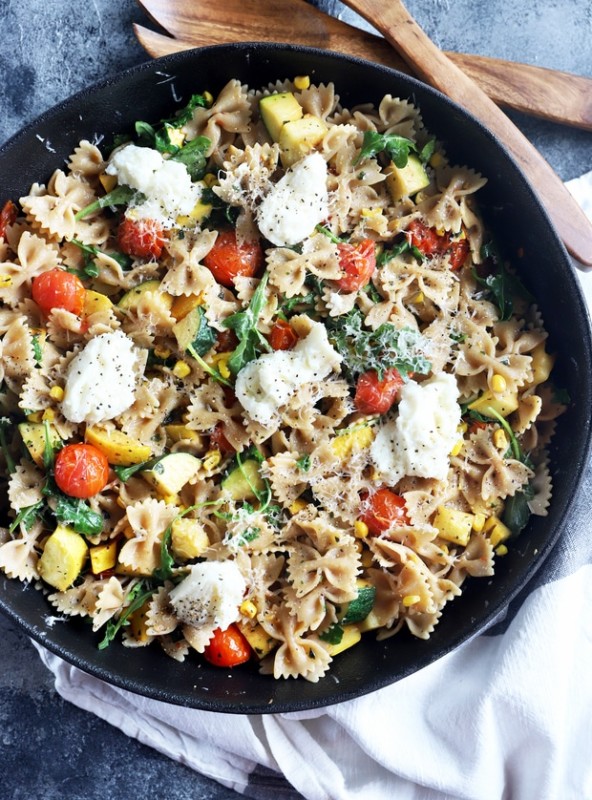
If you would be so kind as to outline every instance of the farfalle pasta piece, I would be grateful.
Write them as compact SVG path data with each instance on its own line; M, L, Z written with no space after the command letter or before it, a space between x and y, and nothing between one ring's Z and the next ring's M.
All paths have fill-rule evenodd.
M238 80L232 79L222 89L213 104L208 108L197 107L193 113L193 117L184 127L189 141L198 136L203 136L211 140L208 154L213 156L221 167L227 147L234 142L238 134L248 131L251 119L251 108L246 89Z
M302 677L311 682L316 683L326 672L332 659L323 644L315 636L306 636L306 626L290 613L286 607L276 607L274 617L269 620L263 620L261 624L268 634L281 643L279 647L270 658L273 664L273 674L276 679L294 677Z
M160 566L160 553L162 537L166 529L177 514L177 508L152 498L134 504L126 509L127 519L133 535L123 546L119 554L119 562L148 576Z
M91 182L99 176L104 170L106 165L101 152L96 145L87 140L82 140L74 150L69 159L68 166L70 173L77 177L85 179Z
M217 238L217 232L204 230L194 236L186 235L181 239L177 237L169 241L167 248L172 261L172 266L168 269L159 289L174 296L187 295L200 295L212 289L216 284L212 273L202 263L203 258L210 252Z
M38 275L46 271L60 266L60 262L57 247L35 233L25 230L20 237L16 250L16 258L14 262L6 261L0 264L0 275L2 279L0 286L0 300L13 307L30 296L32 280Z
M17 579L24 582L28 582L39 579L38 565L40 540L43 535L43 527L38 521L28 530L21 524L19 538L11 539L0 544L0 569L10 578Z

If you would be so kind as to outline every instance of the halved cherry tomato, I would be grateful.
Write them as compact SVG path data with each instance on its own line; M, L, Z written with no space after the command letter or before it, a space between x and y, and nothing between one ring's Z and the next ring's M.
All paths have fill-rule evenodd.
M86 290L82 282L76 275L60 269L54 268L35 277L32 283L32 297L44 314L48 315L55 308L65 309L78 316L82 315L84 308Z
M378 373L372 370L362 374L358 380L354 400L354 404L357 410L365 414L384 414L392 407L398 393L404 382L399 372L395 367L384 371L382 380L379 380Z
M205 659L210 663L216 666L225 667L233 667L246 662L250 659L252 652L251 647L236 625L232 624L225 630L217 629L214 633L212 638L206 647L203 654Z
M17 207L11 200L7 200L0 211L0 240L4 240L6 233L6 229L16 221L17 217Z
M298 336L290 324L286 320L278 319L272 327L269 336L269 341L273 350L289 350L293 348L298 341Z
M435 228L426 225L418 220L413 220L409 225L406 231L411 245L416 247L424 256L432 256L438 254L449 253L449 267L455 271L461 268L469 253L469 244L467 239L452 240L450 232L439 234Z
M217 332L216 337L216 350L221 353L233 351L237 346L239 342L237 335L233 330L228 329L223 331Z
M362 495L364 509L359 518L367 525L371 535L379 535L387 530L395 524L402 526L409 525L404 498L387 488L381 488L371 495Z
M235 449L225 436L223 423L217 423L217 424L210 435L210 449L218 449L223 455L227 454L234 453Z
M238 244L235 230L230 229L220 231L212 248L202 261L212 273L217 281L228 288L234 288L234 281L237 276L254 277L264 264L263 251L259 240L245 241Z
M158 221L151 219L132 219L124 215L118 227L118 243L121 251L133 257L149 259L150 258L158 259L162 252L166 239L164 228Z
M338 245L339 263L344 274L336 283L341 290L345 292L357 291L368 283L376 268L375 242L370 239L365 239L355 245L348 243L342 243Z
M64 494L81 499L86 499L95 495L101 491L107 483L109 478L109 466L106 456L93 445L84 443L65 445L57 454L54 467L54 475L57 486Z

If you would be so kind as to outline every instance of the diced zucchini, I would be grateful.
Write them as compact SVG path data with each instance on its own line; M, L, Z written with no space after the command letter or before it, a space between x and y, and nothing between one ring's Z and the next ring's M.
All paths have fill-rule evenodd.
M137 309L139 303L146 293L157 293L161 302L170 310L173 303L173 298L170 294L160 291L160 282L157 280L150 280L142 283L126 292L121 298L118 303L119 308L126 311L131 311Z
M273 649L279 645L279 641L270 636L260 624L253 625L240 621L236 623L240 631L247 640L259 661L269 654Z
M202 294L191 294L189 295L182 295L175 297L171 309L171 315L178 321L184 318L192 310L203 303L203 299Z
M473 527L474 515L441 505L437 510L433 523L434 527L438 528L438 534L441 538L459 545L464 546L468 544Z
M221 483L221 487L226 495L236 501L247 501L256 499L258 493L261 493L265 488L265 483L260 474L259 467L259 463L253 459L247 459L239 466L233 469Z
M115 567L117 560L117 554L118 544L116 540L91 547L89 551L91 565L91 569L94 574L100 574Z
M516 390L508 389L502 392L496 393L490 390L486 390L480 397L468 406L469 410L477 412L485 417L496 418L489 411L490 407L501 416L505 418L519 407L519 403Z
M88 549L86 542L82 536L69 527L58 525L54 532L50 535L46 541L44 549L38 564L39 573L44 581L59 591L64 591L71 586L80 574L86 560Z
M185 352L191 344L198 354L198 355L203 356L209 352L216 343L216 335L213 329L208 325L203 307L198 305L173 326L172 330L177 340L180 350Z
M357 598L342 606L341 614L338 617L341 625L346 625L363 621L372 610L375 601L376 593L376 588L368 581L361 579L357 580L358 593Z
M97 427L87 427L85 434L85 439L88 443L93 445L103 453L110 464L120 466L128 466L141 463L151 458L151 449L149 445L144 444L138 440L118 430L108 430Z
M380 628L384 626L384 621L380 620L375 611L373 609L358 625L359 630L363 633L371 630L375 630Z
M154 486L163 495L175 495L197 474L201 466L201 461L193 455L186 453L171 453L160 460L149 470L142 471L142 477Z
M412 196L429 185L430 180L424 166L418 157L410 154L407 163L405 167L398 168L392 161L385 170L387 175L386 181L386 185L394 202L397 202L405 197Z
M46 426L44 422L27 422L19 423L18 428L24 443L34 463L39 466L43 466L43 462L46 443L45 437ZM54 427L49 423L47 423L48 436L50 445L54 450L59 448L62 442L61 438Z
M327 127L321 119L313 115L306 114L301 118L285 123L281 130L278 141L282 163L285 167L290 167L317 147L327 132Z
M361 632L359 626L351 624L353 625L346 625L343 630L343 635L340 642L336 644L325 643L325 646L331 656L334 657L358 643L361 639Z
M261 117L270 136L276 143L279 139L281 130L286 123L295 120L300 119L303 115L303 109L292 92L288 92L274 94L261 98L259 105Z
M181 560L190 560L202 556L210 543L207 533L199 522L194 519L178 518L173 521L171 528L171 548L175 557Z

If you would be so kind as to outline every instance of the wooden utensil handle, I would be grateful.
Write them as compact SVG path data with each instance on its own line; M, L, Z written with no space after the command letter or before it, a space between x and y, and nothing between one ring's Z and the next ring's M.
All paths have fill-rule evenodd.
M536 149L522 133L479 87L444 55L422 30L399 0L344 0L344 2L379 30L421 77L467 109L501 140L513 156L533 186L569 252L583 264L592 267L592 225L560 179Z

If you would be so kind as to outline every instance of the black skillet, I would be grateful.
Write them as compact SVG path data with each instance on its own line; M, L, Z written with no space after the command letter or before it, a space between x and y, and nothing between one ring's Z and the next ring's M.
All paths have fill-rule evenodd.
M534 518L498 564L494 579L467 581L461 597L449 604L429 641L421 641L403 633L379 644L370 637L334 660L330 674L315 685L301 680L278 681L259 675L254 666L225 671L200 663L191 656L182 665L164 655L158 646L130 650L117 643L100 652L89 626L80 620L48 626L53 611L39 591L0 576L0 608L38 642L86 672L136 693L174 704L222 712L259 713L302 710L349 700L399 680L448 653L488 625L535 574L563 532L590 448L592 389L590 368L592 344L586 308L567 255L527 182L502 147L478 122L442 95L414 79L384 67L317 50L274 44L237 44L195 50L152 61L80 93L40 117L0 150L0 199L19 199L34 181L46 181L82 138L110 141L114 134L130 131L135 120L158 121L192 93L208 90L214 94L233 76L253 87L307 73L315 83L334 81L344 105L380 100L385 93L410 99L419 105L427 128L442 141L453 162L468 165L488 177L488 184L480 194L487 220L508 254L523 252L518 264L522 279L536 297L550 335L551 349L557 353L557 379L573 398L568 412L559 419L550 457L554 491L549 516Z

